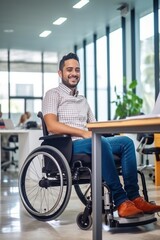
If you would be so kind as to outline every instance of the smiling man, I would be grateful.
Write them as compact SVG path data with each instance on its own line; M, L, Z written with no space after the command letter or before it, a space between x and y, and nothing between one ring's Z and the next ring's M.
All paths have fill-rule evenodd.
M92 133L86 127L87 122L95 122L96 120L88 103L86 98L78 94L77 87L80 80L80 66L78 56L72 52L62 58L59 65L59 69L58 73L62 81L57 88L53 88L47 92L43 100L43 113L45 122L49 133L54 134L67 134L72 136L73 144L73 153L83 153L92 154ZM125 136L116 136L112 137L101 137L102 145L102 174L103 178L108 185L112 192L114 203L117 207L119 216L122 217L132 218L147 213L152 213L160 211L160 206L154 205L147 202L140 196L138 182L135 149L133 141L129 138ZM122 167L122 172L124 183L124 189L120 181L115 164L113 154L120 155Z

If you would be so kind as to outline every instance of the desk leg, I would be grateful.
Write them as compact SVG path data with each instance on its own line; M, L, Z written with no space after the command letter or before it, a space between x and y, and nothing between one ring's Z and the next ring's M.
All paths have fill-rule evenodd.
M157 161L155 158L155 184L156 186L160 186L160 161ZM156 147L160 147L160 134L154 134L155 144Z
M102 240L102 181L101 154L101 137L99 134L93 133L92 138L92 196L93 206L92 204L93 212L93 240Z

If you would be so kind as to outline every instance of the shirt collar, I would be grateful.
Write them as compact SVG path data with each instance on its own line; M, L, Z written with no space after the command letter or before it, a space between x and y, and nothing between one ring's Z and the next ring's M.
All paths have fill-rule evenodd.
M60 83L59 86L60 89L69 95L76 97L77 97L79 93L77 89L76 90L74 95L73 91L62 83Z

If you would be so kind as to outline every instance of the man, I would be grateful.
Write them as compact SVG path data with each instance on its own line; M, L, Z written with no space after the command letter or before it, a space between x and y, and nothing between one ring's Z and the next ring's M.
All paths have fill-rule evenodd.
M68 134L72 136L73 142L73 153L85 153L92 154L92 144L91 142L92 132L86 128L86 123L96 121L96 120L85 97L78 95L77 86L80 80L80 67L79 60L76 54L70 52L68 55L64 56L60 62L58 74L62 80L58 87L50 90L46 94L43 100L43 112L44 118L48 131L53 134ZM129 218L136 217L145 213L152 213L160 211L160 206L150 204L143 199L139 194L139 189L137 175L137 169L135 151L134 145L131 139L125 136L115 136L106 138L102 136L102 174L103 178L111 189L115 205L117 207L119 216ZM124 190L121 184L117 172L113 156L113 154L118 154L121 158L123 181L124 179Z

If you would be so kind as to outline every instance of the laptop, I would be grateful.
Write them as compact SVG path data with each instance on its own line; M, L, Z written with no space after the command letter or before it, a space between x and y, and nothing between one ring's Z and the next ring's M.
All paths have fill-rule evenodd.
M4 125L5 125L5 129L12 130L10 129L15 129L13 122L11 119L3 119Z
M152 110L151 114L155 115L157 115L155 114L160 115L160 93L159 93L154 106L153 110Z
M160 116L160 91L159 93L154 106L152 111L150 112L152 113L141 115L128 117L125 119L136 119L151 118L159 118Z

